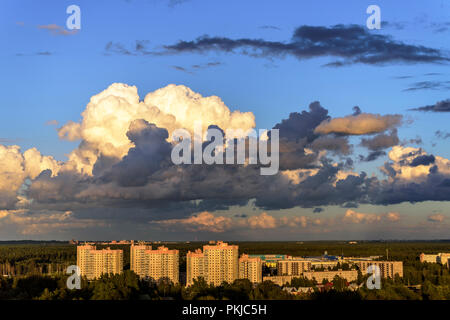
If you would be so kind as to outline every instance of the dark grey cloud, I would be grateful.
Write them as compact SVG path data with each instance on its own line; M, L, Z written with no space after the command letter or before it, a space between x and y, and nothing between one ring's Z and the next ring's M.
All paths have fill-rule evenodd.
M279 27L271 25L265 25L258 27L261 29L268 29L277 30L281 30Z
M433 112L450 112L450 99L446 99L446 100L436 102L436 103L432 105L428 105L420 107L410 109L408 110L414 111Z
M410 164L411 167L415 167L420 165L424 165L426 166L434 163L435 162L435 158L434 155L422 155L415 158L414 158Z
M16 56L50 56L55 54L49 51L39 51L34 53L29 54L17 53Z
M429 90L449 90L450 88L450 81L419 81L421 82L416 82L411 84L410 87L403 90L404 91L408 92L408 91Z
M130 126L127 136L135 145L122 160L99 156L91 177L71 171L63 171L54 177L48 170L41 173L24 191L24 195L33 201L32 206L37 209L48 208L56 210L74 210L78 212L94 212L99 218L112 208L118 211L130 213L130 219L143 220L179 217L206 210L225 210L232 206L243 206L251 202L256 208L269 209L278 209L298 207L311 208L316 212L326 205L350 206L354 207L360 204L385 204L434 200L450 200L450 175L438 170L438 161L420 150L414 150L399 157L396 164L385 162L383 172L390 178L383 180L375 176L369 177L365 172L340 178L339 172L353 167L353 159L343 156L336 160L327 155L318 157L321 150L327 150L331 154L345 155L351 149L347 142L348 137L332 134L315 134L315 128L330 118L328 111L317 102L312 102L308 111L294 112L274 126L280 132L280 169L315 169L290 172L300 179L280 173L273 176L261 176L259 165L173 165L169 158L173 146L167 142L167 131L143 120L136 120ZM365 145L372 153L359 159L363 161L371 161L386 154L383 149L398 139L396 130L386 133L365 138ZM423 182L401 180L399 166L410 167L425 165L432 166ZM9 199L0 199L0 204L11 204ZM204 148L210 143L204 142Z
M433 32L437 33L441 33L446 32L450 30L450 22L432 22L430 25L433 30Z
M181 41L173 45L165 46L169 53L216 51L230 52L234 50L243 49L241 53L257 57L270 57L292 55L299 59L305 59L323 56L333 56L345 59L335 63L355 63L378 64L397 62L417 63L422 62L448 62L449 58L436 49L419 46L410 45L394 40L390 36L371 33L364 27L356 25L336 25L331 27L301 26L294 31L291 41L286 43L259 39L233 39L222 37L214 37L204 36L192 41Z
M407 140L407 143L410 144L414 144L418 145L423 144L423 141L421 137L417 136L415 137L417 138L412 138Z
M170 157L172 145L166 141L169 135L166 129L158 128L155 124L150 124L144 120L136 120L131 123L130 128L127 134L128 138L134 143L135 147L131 148L121 162L113 166L110 172L102 178L106 181L116 180L118 185L126 187L129 186L143 186L148 183L148 177L160 169L171 165Z
M359 106L355 106L351 109L353 110L353 115L356 116L362 113L362 112Z
M406 22L402 22L386 21L382 21L381 24L382 28L393 28L391 29L401 30L405 29L405 28L407 24Z
M231 53L237 53L253 57L270 58L292 56L300 60L327 56L341 58L342 60L330 62L327 66L339 67L350 64L360 63L374 65L379 65L393 63L448 63L449 57L438 49L417 45L411 45L395 40L390 36L371 32L361 25L340 25L330 27L318 26L303 26L296 28L290 41L286 42L247 38L233 39L225 37L218 37L202 36L192 41L180 41L174 44L163 46L164 51L148 51L141 54L161 55L187 53L205 53L211 51ZM128 55L131 51L108 43L105 50L109 52Z
M367 156L359 155L359 160L363 162L369 162L374 161L381 157L386 155L386 152L381 150L378 150L370 152Z
M210 62L202 64L195 64L190 66L190 68L186 67L178 66L170 66L176 70L184 72L191 74L193 74L196 72L195 71L209 68L221 66L222 64L223 63L219 62L215 61L217 62Z
M382 133L375 136L371 138L362 138L361 141L361 145L373 151L377 151L385 149L399 144L399 139L397 133L397 129L393 129L390 133Z
M440 139L445 139L450 138L450 133L441 131L442 130L438 130L435 132L435 136Z
M401 76L397 76L393 77L395 79L406 79L413 78L413 76L409 75L405 75Z
M177 65L173 66L170 66L174 69L178 71L181 71L189 74L193 74L193 73L189 71L185 68L180 66L176 66Z
M314 131L317 126L325 120L331 119L326 108L323 108L318 101L309 104L309 111L295 112L291 113L288 118L275 125L273 129L279 129L280 145L280 166L281 170L288 169L307 168L313 166L313 163L317 161L319 150L327 150L336 154L345 155L350 153L351 148L346 137L338 136L333 134L325 135L316 134ZM306 152L305 148L315 151L314 153Z

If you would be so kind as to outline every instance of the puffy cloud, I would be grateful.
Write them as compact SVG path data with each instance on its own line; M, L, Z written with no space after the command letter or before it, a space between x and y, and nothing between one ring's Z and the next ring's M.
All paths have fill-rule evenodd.
M442 214L430 214L429 216L428 214L427 220L431 222L439 222L439 223L444 221L446 217Z
M388 171L384 169L385 173L392 177L403 180L412 180L417 183L423 181L428 177L430 173L439 173L446 176L450 176L450 162L449 160L439 156L429 155L421 148L394 146L388 155L393 162L389 167L392 171Z
M0 168L0 208L7 208L13 206L18 200L18 192L26 178L34 179L44 170L51 170L53 175L57 174L59 170L59 163L49 156L42 156L40 152L37 149L33 148L26 151L22 154L19 146L6 146L0 145L0 163L2 164Z
M0 230L6 228L12 228L16 229L16 232L23 235L35 235L63 232L68 230L89 228L94 227L105 226L104 222L99 220L85 219L77 219L71 211L60 212L56 211L50 211L46 210L42 212L32 213L29 210L23 209L17 210L0 210Z
M264 212L258 216L258 215L250 217L247 219L247 223L250 228L255 229L272 229L276 227L277 226L277 222L275 218L271 216Z
M401 115L383 115L376 114L360 113L360 114L326 120L316 127L314 132L324 134L334 133L346 135L361 135L378 133L395 127L401 124L402 119Z
M193 133L195 121L202 121L203 130L212 125L216 125L223 129L241 129L245 132L255 126L254 115L250 112L230 111L220 98L216 96L204 97L184 86L169 85L146 95L144 101L140 101L136 87L118 83L114 83L105 90L91 98L82 116L82 123L69 122L59 129L59 136L71 140L81 140L80 146L70 154L66 168L90 175L97 160L102 156L114 159L118 161L124 157L133 146L133 142L128 138L127 133L131 123L135 120L142 119L168 131L169 137L175 129L184 128Z
M382 170L388 176L382 179L374 175L370 177L364 172L354 172L353 163L340 157L339 161L329 158L328 154L346 155L351 148L343 132L355 134L390 129L390 134L379 134L364 140L367 147L376 152L397 138L394 127L402 118L395 115L382 116L359 113L344 118L351 122L347 131L329 132L315 132L322 126L338 126L318 102L311 103L308 111L294 112L275 126L280 132L280 149L281 171L273 176L261 176L258 165L173 165L169 158L171 150L170 135L176 127L193 130L194 122L202 117L203 125L222 129L243 127L250 130L254 125L254 117L251 113L231 112L218 97L204 97L183 86L168 86L149 94L142 102L139 98L136 87L114 84L106 90L92 97L79 123L71 122L61 128L59 134L70 139L79 138L82 142L69 156L68 161L61 163L42 155L34 148L22 154L17 147L0 147L0 158L4 164L0 171L0 201L3 208L28 208L39 210L72 211L86 210L100 216L105 209L124 212L124 218L130 218L130 212L144 210L145 214L131 216L157 220L190 219L185 225L197 229L211 221L221 226L213 230L223 230L244 225L248 228L268 228L324 224L324 219L314 220L307 217L274 217L267 214L240 219L239 224L227 217L218 221L209 215L190 217L193 212L224 210L234 205L243 206L251 201L258 209L265 210L299 207L311 208L333 205L356 208L360 204L387 204L407 201L448 200L450 184L450 161L433 154L434 160L421 149L394 145Z
M221 232L224 232L232 227L232 219L227 217L221 216L216 216L209 212L205 211L187 218L183 219L178 219L164 220L153 222L165 226L173 226L177 227L181 226L187 228L188 230L195 231Z
M400 215L395 212L383 213L385 214L364 213L358 212L351 209L348 209L343 217L343 222L349 222L358 224L363 223L367 223L369 224L377 222L395 222L400 220Z
M169 227L175 230L182 229L192 231L219 232L219 233L228 231L232 229L241 229L246 230L250 229L263 230L270 230L280 228L305 228L308 226L314 226L323 225L324 219L305 217L307 216L287 216L275 217L264 212L258 215L247 217L247 215L235 215L236 220L225 216L218 216L208 212L202 212L183 219L174 219L155 221L151 221L152 224L161 225L165 227Z

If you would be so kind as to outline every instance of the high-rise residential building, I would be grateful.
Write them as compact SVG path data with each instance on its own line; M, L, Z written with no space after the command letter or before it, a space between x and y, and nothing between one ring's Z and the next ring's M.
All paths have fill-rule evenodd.
M83 245L81 246L77 246L77 265L80 269L81 276L86 276L87 280L92 280L101 277L102 274L120 274L123 270L123 250L117 249L113 250L109 248L97 250L95 246L89 245Z
M306 259L292 257L292 258L287 259L278 261L277 264L277 271L279 276L292 275L300 275L304 272L306 271L310 271L311 269L312 262L309 260L304 260Z
M217 286L222 284L223 281L230 283L239 278L238 261L238 245L229 245L219 240L216 245L206 245L203 247L204 259L205 259L204 270L206 274L206 281Z
M166 278L174 283L179 283L179 250L171 250L166 247L162 246L156 250L152 250L152 246L141 243L137 245L132 244L130 251L130 260L131 270L141 277L148 277L155 281L158 281Z
M359 261L355 263L364 275L365 273L366 275L367 269L370 265L375 265L379 267L380 269L381 277L384 278L389 278L393 279L397 273L400 277L403 277L403 262L401 261Z
M151 246L144 243L139 243L135 246L133 242L130 248L130 269L135 272L138 276L143 277L147 276L148 270L148 257L146 254L146 250L152 250Z
M148 258L148 276L156 281L164 279L168 279L176 285L179 281L179 250L171 250L166 247L162 246L155 250L150 250L146 251Z
M199 279L197 278L202 277L206 280L204 269L204 255L201 249L198 249L193 252L189 251L188 252L186 258L186 285L189 285L188 286L193 284L194 279Z
M225 281L230 283L239 278L238 255L238 245L229 245L219 240L216 244L205 245L202 252L198 250L194 252L188 252L187 259L187 285L193 284L193 280L199 277L203 277L207 283L213 284L217 286L222 284Z
M239 279L247 279L254 283L258 283L262 282L262 262L261 258L257 257L250 257L244 253L239 259Z

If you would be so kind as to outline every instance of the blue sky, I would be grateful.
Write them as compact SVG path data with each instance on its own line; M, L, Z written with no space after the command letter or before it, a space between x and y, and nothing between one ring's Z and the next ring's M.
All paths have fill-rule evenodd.
M448 98L448 88L404 91L416 82L429 81L444 83L449 80L449 65L427 63L374 65L354 64L338 68L322 66L337 59L324 57L299 60L291 56L280 58L255 58L242 54L212 51L166 55L124 55L107 52L106 47L108 42L119 43L128 48L133 48L137 40L145 40L148 50L161 51L164 45L170 45L182 40L191 41L203 35L224 37L232 39L246 38L285 42L290 40L295 29L303 25L331 27L338 24L366 26L366 9L371 3L380 6L382 23L389 22L379 30L370 30L375 34L384 34L404 43L438 49L447 55L449 51L449 30L440 31L449 21L450 3L446 1L297 1L203 1L199 0L179 1L152 0L106 1L26 1L2 1L0 13L0 36L3 40L0 85L2 92L0 127L0 143L6 145L18 145L24 150L35 147L43 154L62 160L80 143L60 140L55 129L68 121L79 121L89 99L115 82L136 86L142 100L147 93L172 83L184 85L205 96L218 95L231 110L250 111L255 115L257 128L270 128L293 112L302 112L312 101L319 101L333 117L341 117L351 114L353 106L359 106L363 112L379 114L402 114L409 122L397 129L400 140L420 137L424 142L419 147L445 158L450 158L449 142L435 138L436 130L448 131L448 114L406 111L410 108L430 105ZM67 16L66 9L71 3L81 7L81 30L73 35L59 35L38 27L54 24L65 28ZM386 158L370 162L354 163L358 170L376 174ZM350 137L350 141L358 145L359 137ZM356 146L355 153L365 153L360 147ZM45 124L56 119L58 126ZM434 205L422 205L431 212ZM447 201L438 205L447 208ZM218 65L206 67L209 62Z

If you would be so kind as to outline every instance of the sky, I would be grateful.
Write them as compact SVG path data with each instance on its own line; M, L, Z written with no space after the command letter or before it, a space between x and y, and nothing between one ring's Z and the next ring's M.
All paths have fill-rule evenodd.
M119 239L168 240L222 240L441 239L450 235L450 128L449 66L450 4L446 1L217 1L197 0L37 1L5 0L0 5L1 68L0 143L0 240L27 239L65 239L94 240ZM274 176L261 176L257 167L237 165L174 165L170 160L172 132L180 127L192 131L195 120L224 129L280 129L280 171ZM380 7L381 29L369 29L366 24L369 4ZM69 30L66 23L70 4L80 7L80 30Z

